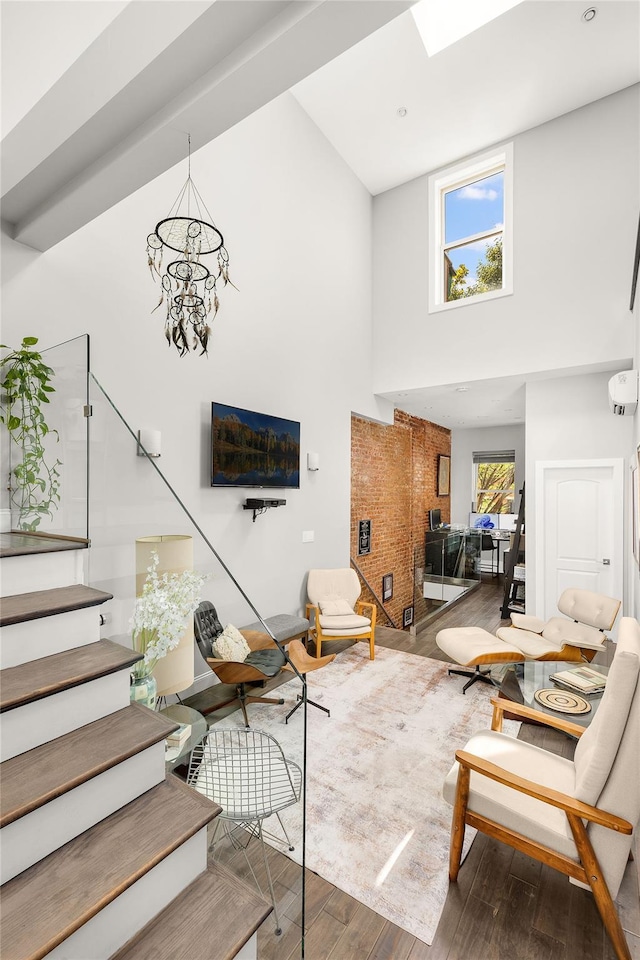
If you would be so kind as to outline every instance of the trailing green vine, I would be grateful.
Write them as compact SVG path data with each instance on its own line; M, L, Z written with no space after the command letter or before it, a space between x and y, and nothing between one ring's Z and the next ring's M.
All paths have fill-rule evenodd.
M52 517L60 502L60 460L56 458L52 464L47 458L45 443L47 437L54 437L59 441L58 431L48 426L41 405L49 403L49 395L56 389L50 384L55 372L43 362L41 354L32 348L39 342L37 337L24 337L20 350L13 350L0 360L1 379L0 422L5 424L20 453L18 462L12 465L11 502L19 511L19 529L36 531L44 515ZM1 344L0 349L12 349Z

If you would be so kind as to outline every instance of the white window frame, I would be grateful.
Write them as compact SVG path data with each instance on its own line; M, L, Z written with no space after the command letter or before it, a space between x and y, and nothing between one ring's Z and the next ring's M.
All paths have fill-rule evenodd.
M507 296L513 294L513 144L509 143L497 149L483 153L470 160L457 164L429 177L429 313L452 309ZM445 300L444 275L445 193L504 170L504 227L502 232L503 240L502 289L450 301ZM465 243L474 238L465 238Z

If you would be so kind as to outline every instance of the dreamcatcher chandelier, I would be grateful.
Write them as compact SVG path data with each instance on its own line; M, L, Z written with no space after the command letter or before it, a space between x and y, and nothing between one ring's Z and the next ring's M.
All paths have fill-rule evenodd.
M147 239L148 264L153 279L159 278L162 286L161 297L153 312L166 302L165 335L169 344L175 346L181 356L200 347L201 355L206 354L212 323L219 309L217 284L236 286L229 279L229 258L221 232L213 223L212 218L191 178L190 154L192 140L188 137L188 177L166 218L160 221ZM207 266L201 262L201 257L215 254L215 260ZM163 272L163 259L165 255L170 260ZM170 259L175 251L180 255L178 259Z

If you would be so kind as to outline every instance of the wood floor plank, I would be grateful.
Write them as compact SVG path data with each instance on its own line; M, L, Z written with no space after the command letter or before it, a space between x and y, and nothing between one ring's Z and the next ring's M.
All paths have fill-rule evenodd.
M447 955L447 960L502 960L489 952L492 938L496 908L472 895L467 898L464 911ZM511 960L510 957L503 960Z
M384 925L380 934L367 960L407 960L415 941L414 937L391 922L387 921Z
M433 954L432 948L428 945L417 939L416 938L414 944L408 956L408 960L432 960Z
M359 907L359 902L349 895L338 889L334 889L323 909L344 924L348 924Z
M352 960L356 957L368 958L369 954L381 933L386 921L379 915L363 904L359 905L329 956L329 960Z
M514 852L511 848L492 839L488 839L483 858L478 868L471 890L471 895L497 908L501 906L503 895L508 886L511 865L513 858Z
M299 960L301 953L301 945L302 933L301 928L285 915L280 916L281 935L276 935L274 924L271 918L258 930L258 960L288 960L292 958Z
M305 910L305 921L308 928L313 924L314 920L323 908L335 889L330 883L311 871L307 870L305 884L306 889ZM301 895L299 895L288 909L286 915L296 923L300 925L302 918L302 906Z
M533 922L535 929L558 941L566 944L569 938L569 904L571 891L568 879L548 866L544 865L541 870L536 911Z
M489 953L498 957L508 957L512 960L546 960L542 957L539 958L531 952L531 944L529 936L535 911L537 888L511 875L502 894L501 903L495 914ZM527 935L523 937L523 931L527 931ZM536 949L541 944L535 944Z
M566 960L602 960L606 935L591 893L570 884L571 890L569 901L569 926L572 931L566 943Z
M538 886L540 882L542 864L534 860L525 854L515 850L511 864L510 871L511 875L533 886Z
M430 960L446 960L451 945L462 917L469 894L473 886L478 869L483 859L486 847L489 841L487 837L478 833L475 838L461 868L456 882L450 884L447 897L431 948Z
M345 929L345 925L323 909L309 927L305 937L305 960L326 960L339 940Z

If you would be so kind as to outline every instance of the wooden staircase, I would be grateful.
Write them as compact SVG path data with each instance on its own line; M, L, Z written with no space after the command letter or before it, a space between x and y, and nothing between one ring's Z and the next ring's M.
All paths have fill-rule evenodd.
M178 724L129 700L129 671L140 655L99 635L99 606L112 596L82 585L77 551L87 547L79 541L0 533L0 558L3 598L0 613L0 783L0 954L4 960L36 960L43 957L70 960L165 960L232 960L256 960L256 930L273 909L255 892L218 865L207 865L207 824L219 814L220 808L164 771L164 739Z

